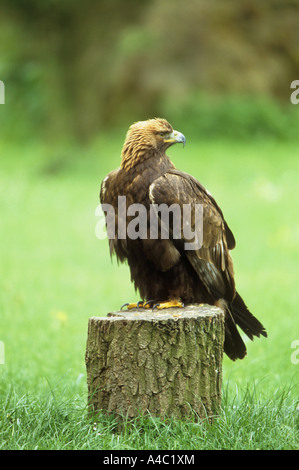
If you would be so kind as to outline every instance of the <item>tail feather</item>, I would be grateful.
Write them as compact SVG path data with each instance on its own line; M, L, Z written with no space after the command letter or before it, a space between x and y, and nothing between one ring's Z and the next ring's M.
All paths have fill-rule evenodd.
M225 332L224 351L230 359L234 361L237 359L242 359L246 356L247 352L246 347L239 332L233 319L230 313L227 310L227 314L225 320Z
M267 334L265 328L257 318L253 316L251 312L249 311L242 298L237 292L231 306L232 313L235 321L252 341L254 336L260 337L258 336L262 335L267 337Z
M236 326L237 324L252 341L255 336L259 337L261 335L267 337L266 331L263 325L251 314L240 295L237 293L232 303L226 303L225 336L224 351L232 360L241 359L247 355L246 347Z

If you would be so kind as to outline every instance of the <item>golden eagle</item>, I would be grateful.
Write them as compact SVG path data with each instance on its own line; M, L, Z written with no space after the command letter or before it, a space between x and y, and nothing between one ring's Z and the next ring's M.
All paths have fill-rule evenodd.
M111 256L114 252L120 262L128 262L132 280L142 299L137 305L147 307L165 308L195 303L206 303L222 307L225 312L225 336L224 351L233 360L245 357L246 347L239 333L236 324L240 327L250 339L259 335L267 336L264 327L249 311L240 295L236 292L232 260L229 252L235 247L235 239L225 220L221 210L212 196L194 177L177 169L165 153L170 146L176 143L185 143L185 138L183 134L174 130L165 119L156 118L135 123L129 128L122 150L120 168L113 171L106 176L101 185L100 200L105 214ZM162 207L168 209L169 230L165 231ZM196 209L201 206L201 225L196 225ZM189 207L189 217L179 217L185 207ZM151 231L154 220L158 221L158 229ZM180 213L170 210L172 207L181 209ZM126 304L131 309L137 304ZM132 217L137 213L140 217Z

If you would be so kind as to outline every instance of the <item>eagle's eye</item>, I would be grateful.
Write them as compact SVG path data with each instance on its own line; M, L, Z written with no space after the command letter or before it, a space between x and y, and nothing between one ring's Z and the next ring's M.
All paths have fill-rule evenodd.
M158 135L162 136L160 137L165 137L168 133L168 131L162 131L157 133L159 134Z

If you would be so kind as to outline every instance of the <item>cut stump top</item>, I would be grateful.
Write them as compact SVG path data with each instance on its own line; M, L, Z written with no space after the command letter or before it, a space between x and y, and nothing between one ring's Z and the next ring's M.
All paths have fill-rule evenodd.
M93 317L91 318L104 319L111 319L111 320L119 318L130 320L156 321L173 319L174 321L183 318L212 317L223 316L224 314L220 308L206 304L192 304L185 307L174 307L160 310L156 309L146 309L142 308L109 312L106 317Z

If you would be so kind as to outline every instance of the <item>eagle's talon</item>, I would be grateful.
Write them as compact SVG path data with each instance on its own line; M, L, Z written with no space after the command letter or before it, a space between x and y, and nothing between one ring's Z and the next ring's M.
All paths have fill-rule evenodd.
M143 303L143 301L139 301L136 303L127 303L123 304L121 308L119 309L121 310L125 307L127 307L128 310L135 309L140 310L138 309L144 308L148 308L150 307L145 307L146 304ZM150 301L148 302L153 302L151 301Z
M130 303L126 303L122 305L120 309L121 310L125 307L130 305L128 304Z
M137 303L126 303L122 305L120 310L121 310L125 307L127 307L128 310L139 308L138 304L139 302Z
M150 300L146 301L143 305L143 308L153 308L153 305L154 307L156 301L154 300Z

